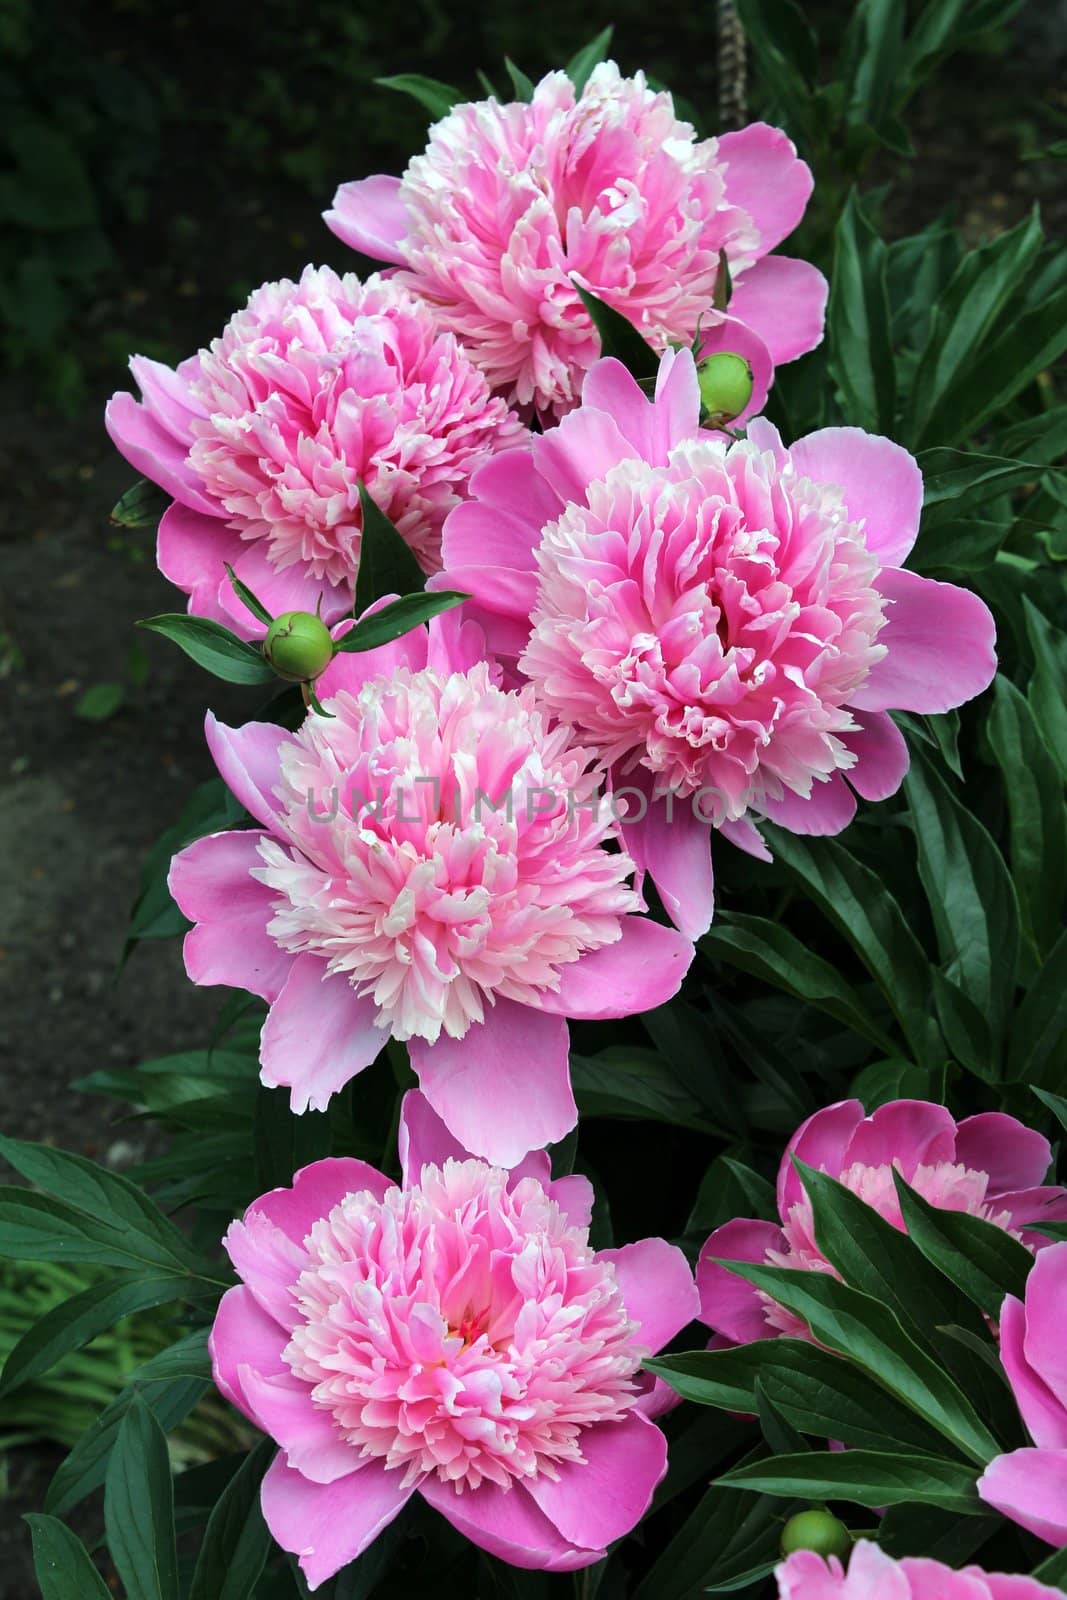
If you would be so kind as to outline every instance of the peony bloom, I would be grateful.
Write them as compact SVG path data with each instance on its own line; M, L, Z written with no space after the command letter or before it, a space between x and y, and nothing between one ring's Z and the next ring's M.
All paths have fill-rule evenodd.
M763 403L775 366L811 350L821 340L827 284L810 264L769 254L800 222L813 185L810 172L785 134L761 123L702 142L675 114L670 94L650 90L642 73L628 79L609 61L597 67L579 97L565 74L555 71L540 81L530 104L489 101L458 105L431 129L426 151L411 161L402 179L379 176L341 186L325 221L342 240L373 258L400 265L400 279L429 300L442 325L456 334L497 391L546 417L562 415L578 402L585 374L600 353L600 341L572 279L625 316L660 351L673 341L689 344L700 331L704 352L733 349L751 361L756 381L752 411ZM713 308L722 251L726 254L733 285L728 314Z
M1061 1591L1045 1585L1028 1576L987 1573L973 1565L958 1572L933 1559L908 1557L896 1562L873 1543L860 1540L853 1549L846 1574L836 1556L827 1561L810 1551L795 1552L776 1569L779 1600L1063 1600Z
M1019 1449L996 1458L987 1467L977 1486L980 1495L987 1503L1040 1538L1057 1547L1067 1547L1067 1341L1063 1338L1067 1311L1067 1241L1044 1248L1027 1279L1024 1302L1010 1295L1004 1299L1000 1324L1001 1358L1021 1414L1036 1447Z
M675 924L694 937L710 924L713 902L709 823L750 852L768 857L750 810L799 833L836 834L856 813L855 793L876 801L896 791L908 767L908 748L887 711L944 712L984 690L995 674L993 619L977 595L901 569L918 530L923 485L916 461L897 444L850 427L821 430L786 449L772 425L757 418L741 442L700 430L697 374L689 352L662 359L654 399L648 400L619 362L601 361L587 377L582 406L529 448L483 469L444 529L442 586L460 588L501 618L493 639L535 686L539 703L613 766L616 784L632 798L633 820L624 830L628 850L653 879Z
M495 452L521 442L522 427L427 308L392 281L375 276L366 282L308 266L299 281L263 284L210 347L172 369L138 356L129 363L143 398L117 393L106 408L107 431L127 461L175 497L159 528L158 561L163 574L189 595L189 610L251 635L257 625L232 590L224 570L227 562L273 613L321 608L329 621L350 610L362 532L358 479L397 526L426 572L438 570L443 519L465 494L470 475Z
M781 1223L738 1218L713 1231L702 1251L697 1273L704 1322L736 1344L780 1334L804 1337L808 1331L800 1319L753 1286L716 1263L722 1259L828 1272L834 1271L815 1243L811 1208L791 1156L837 1179L898 1229L904 1230L893 1174L894 1169L932 1205L973 1215L1013 1233L1032 1249L1042 1249L1049 1240L1029 1230L1034 1223L1067 1219L1067 1189L1042 1185L1052 1154L1044 1136L1003 1113L982 1113L957 1122L943 1105L905 1099L884 1105L867 1118L858 1099L831 1105L808 1118L791 1138L779 1170L776 1192Z
M259 827L202 838L176 856L169 877L174 898L196 926L186 938L185 961L193 982L242 986L272 1003L260 1042L263 1082L291 1087L293 1111L325 1107L331 1095L374 1060L389 1037L405 1041L423 1091L465 1149L505 1165L566 1134L577 1118L569 1077L567 1018L620 1017L661 1004L677 991L694 951L686 938L641 916L628 855L608 848L619 832L610 808L596 794L597 772L564 728L549 729L528 688L508 692L495 684L480 629L452 612L376 651L337 655L316 686L328 716L310 714L296 734L266 723L231 730L208 716L207 737L219 771Z
M209 1341L216 1383L224 1395L281 1447L262 1484L262 1511L276 1541L296 1556L312 1591L363 1551L416 1491L477 1546L518 1567L565 1571L591 1565L642 1517L667 1466L665 1437L649 1418L656 1408L640 1363L676 1335L697 1313L696 1289L682 1251L657 1238L595 1253L587 1242L592 1190L581 1176L551 1181L548 1156L540 1151L513 1173L466 1157L419 1094L406 1096L400 1127L401 1186L358 1159L322 1159L252 1204L224 1241L243 1284L225 1293Z

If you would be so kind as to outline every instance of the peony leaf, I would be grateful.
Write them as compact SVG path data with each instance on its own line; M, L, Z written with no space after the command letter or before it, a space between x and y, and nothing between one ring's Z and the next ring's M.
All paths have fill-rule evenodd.
M359 652L373 649L397 639L433 617L463 603L470 596L457 591L425 591L405 595L363 618L336 641L336 651L341 652Z
M81 1540L59 1520L49 1515L32 1513L24 1517L31 1530L35 1574L39 1583L41 1600L110 1600L110 1593Z
M564 69L574 86L576 95L581 95L595 67L605 59L610 48L614 30L613 25L608 25L597 36L575 53Z
M848 197L836 229L827 318L831 373L843 393L850 422L875 432L892 433L896 399L896 377L890 333L890 314L886 278L886 246L868 219L854 191Z
M636 380L652 382L658 373L660 358L627 318L586 289L572 276L572 282L600 337L602 356L618 359Z
M110 513L110 521L113 525L125 528L135 528L156 525L171 503L171 497L154 482L141 478L122 495Z
M109 1550L128 1600L180 1600L176 1550L173 1487L166 1437L160 1424L139 1395L135 1395L124 1417L107 1470L104 1504L104 1516Z
M1062 776L1040 734L1031 706L1011 681L999 673L995 681L995 700L987 724L989 740L1003 774L1009 814L1011 871L1020 905L1024 929L1038 959L1046 957L1062 930L1064 897L1067 892L1067 813Z
M418 74L402 74L377 78L373 81L378 85L410 96L426 109L435 121L447 115L454 105L463 101L465 97L461 91L443 82Z
M272 1547L272 1539L260 1509L259 1497L260 1483L276 1449L273 1439L262 1440L248 1455L221 1495L209 1518L190 1587L188 1600L250 1600Z
M220 624L207 618L178 614L164 614L138 622L138 626L160 634L176 643L191 659L223 681L247 685L275 682L275 674L256 647L242 640Z
M1032 1254L1006 1231L974 1215L933 1206L906 1183L899 1171L892 1172L909 1237L921 1253L989 1317L998 1317L1006 1294L1022 1297L1033 1260Z
M359 564L355 589L354 614L359 616L376 601L389 594L396 594L405 597L424 590L425 577L415 557L396 527L380 508L360 479L359 489L362 517Z
M139 1279L103 1280L58 1305L34 1322L10 1350L0 1376L0 1397L9 1394L21 1385L38 1378L68 1354L83 1348L126 1316L174 1302L180 1288L172 1275Z
M505 57L505 64L514 92L516 101L528 104L533 100L535 86L528 76L523 72L516 65L509 57Z
M962 1464L929 1456L855 1450L844 1452L811 1452L780 1456L738 1467L717 1480L721 1486L747 1488L756 1492L813 1500L830 1499L841 1500L875 1508L887 1505L916 1503L935 1506L963 1515L980 1515L983 1508L975 1490L976 1472Z

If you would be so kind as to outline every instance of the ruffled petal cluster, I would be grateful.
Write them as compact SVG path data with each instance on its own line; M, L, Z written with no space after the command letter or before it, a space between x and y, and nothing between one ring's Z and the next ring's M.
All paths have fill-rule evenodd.
M337 617L350 607L362 533L359 482L396 525L427 573L439 570L441 529L446 515L464 496L471 474L495 453L522 441L522 427L427 306L390 279L374 276L362 285L356 277L308 267L298 282L268 283L257 289L210 347L173 370L137 357L130 364L143 396L115 395L107 410L109 432L126 459L176 497L160 527L159 560L162 571L190 595L190 610L250 631L252 621L227 584L226 561L274 612L300 607Z
M1023 1302L1010 1295L1004 1299L1000 1320L1001 1361L1034 1446L1012 1451L991 1461L978 1483L978 1493L988 1504L1041 1539L1059 1548L1067 1547L1067 1344L1064 1339L1064 1319L1067 1314L1067 1241L1044 1248L1027 1278Z
M577 1116L568 1081L566 1017L624 1015L663 1002L676 991L693 953L686 939L637 915L642 903L630 883L634 863L615 844L619 829L586 752L536 708L532 688L503 690L479 654L480 629L446 616L378 651L338 655L317 683L325 715L310 714L295 735L267 723L231 730L209 720L209 737L221 774L263 827L201 839L176 856L169 881L179 905L198 925L186 938L186 966L195 982L237 983L273 1002L260 1045L265 1083L291 1086L294 1111L318 1107L376 1056L388 1037L408 1041L411 1062L433 1104L466 1147L507 1164L568 1131Z
M764 395L776 362L790 360L819 343L827 288L820 274L806 263L768 255L800 221L812 187L811 174L783 133L759 123L717 139L699 140L692 126L676 117L671 95L650 89L642 72L625 79L613 62L597 66L579 95L563 72L552 72L536 86L530 103L488 101L458 105L431 129L426 151L411 161L401 180L376 177L342 186L325 220L342 239L375 258L399 263L402 280L432 304L443 325L456 334L500 393L545 417L559 417L577 403L585 374L600 353L599 337L577 291L579 285L626 317L659 350L700 337L708 350L729 346L751 359ZM734 287L728 313L715 305L725 257Z
M974 1565L957 1571L933 1559L908 1557L896 1562L873 1542L859 1541L852 1552L846 1572L836 1557L825 1559L809 1551L796 1552L775 1570L779 1600L1056 1600L1062 1592L1027 1576L988 1573Z
M407 1095L401 1116L402 1185L356 1159L323 1160L297 1174L292 1187L263 1195L227 1233L226 1246L243 1284L223 1296L210 1341L219 1389L282 1448L262 1484L263 1513L278 1543L296 1555L312 1590L359 1554L417 1491L479 1545L517 1565L563 1571L591 1564L641 1517L666 1466L666 1441L650 1419L658 1407L639 1366L692 1319L698 1304L691 1273L680 1251L657 1238L598 1254L587 1242L592 1193L584 1178L553 1180L543 1152L512 1173L466 1157L419 1094Z
M647 397L619 362L600 361L587 377L582 405L502 468L493 462L477 475L470 498L445 524L441 585L469 591L497 619L493 643L534 685L539 702L595 749L633 800L626 847L654 882L676 925L695 937L707 929L713 905L708 825L755 854L767 854L752 820L766 817L798 833L836 834L856 813L855 793L876 801L896 791L907 769L909 752L888 710L945 711L981 692L995 675L993 618L972 592L914 575L901 567L917 535L923 484L916 461L899 445L852 428L824 429L786 448L773 426L758 418L736 442L701 429L697 373L689 351L663 356L654 397Z
M811 1208L792 1158L837 1179L896 1228L905 1230L892 1173L898 1173L933 1206L974 1215L1013 1234L1044 1260L1050 1241L1034 1225L1067 1219L1067 1189L1043 1184L1052 1157L1048 1140L1008 1115L984 1112L957 1123L945 1107L924 1101L896 1100L865 1116L860 1101L848 1100L826 1107L805 1121L790 1140L778 1172L777 1197L780 1223L738 1218L713 1231L702 1250L698 1269L703 1321L730 1341L744 1343L781 1333L806 1338L806 1325L777 1302L717 1263L728 1260L834 1273L815 1240Z

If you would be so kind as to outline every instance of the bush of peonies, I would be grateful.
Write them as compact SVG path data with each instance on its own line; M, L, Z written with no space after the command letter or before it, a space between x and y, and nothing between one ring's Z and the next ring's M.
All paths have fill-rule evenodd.
M1053 251L1034 290L1029 225L943 274L925 234L887 248L854 198L837 217L825 361L790 368L823 341L828 282L814 262L778 253L812 200L813 174L786 132L759 121L705 138L658 85L598 57L600 40L567 68L474 101L420 78L405 81L438 114L404 173L343 182L325 219L342 242L384 269L363 277L318 266L256 290L214 341L173 369L140 356L106 410L110 438L165 502L156 556L180 609L149 624L253 699L236 727L207 712L206 743L218 775L169 838L134 916L133 938L182 930L189 980L235 991L209 1048L87 1083L156 1116L171 1148L135 1180L40 1146L2 1141L25 1187L6 1192L11 1255L96 1262L103 1277L9 1358L7 1387L136 1309L179 1306L172 1344L142 1370L63 1466L31 1531L46 1600L105 1593L91 1554L61 1518L100 1486L112 1575L137 1600L450 1593L680 1600L707 1591L814 1600L1041 1600L1067 1591L1067 1188L1057 1181L1063 1054L1067 642L1043 605L1048 565L1062 555L1061 408L1035 382L1064 346ZM165 1437L212 1383L232 1408L232 1448L171 1486ZM844 58L852 108L883 61L871 18ZM793 46L753 30L753 47L790 105ZM1014 331L1014 367L990 402L981 352ZM996 762L1005 786L968 810L971 774ZM912 88L934 60L916 33L904 58ZM115 513L137 524L143 485Z

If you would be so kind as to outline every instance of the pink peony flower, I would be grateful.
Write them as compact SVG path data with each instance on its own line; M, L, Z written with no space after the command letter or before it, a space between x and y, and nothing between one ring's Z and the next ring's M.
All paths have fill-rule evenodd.
M565 1572L592 1564L641 1518L666 1468L666 1442L649 1417L657 1408L640 1366L696 1315L698 1295L681 1251L656 1238L596 1253L588 1245L591 1187L581 1176L551 1181L548 1156L540 1151L512 1173L466 1157L419 1094L407 1095L400 1120L401 1186L360 1160L320 1160L253 1204L224 1240L243 1285L227 1291L220 1304L210 1342L216 1384L225 1396L281 1447L262 1484L262 1511L277 1543L296 1556L312 1591L362 1552L417 1491L479 1547L516 1566Z
M1022 1448L993 1459L978 1482L978 1493L987 1503L1040 1538L1059 1548L1067 1546L1067 1341L1063 1338L1067 1311L1067 1241L1043 1249L1027 1279L1024 1302L1010 1295L1004 1299L1000 1325L1001 1359L1021 1413L1036 1448Z
M430 302L443 325L457 335L497 391L546 417L562 415L578 402L585 373L599 355L601 344L572 279L628 318L655 348L691 341L700 329L704 353L730 348L747 357L755 370L754 412L763 403L775 366L811 350L821 340L827 284L809 263L768 254L799 224L813 185L810 172L785 134L761 123L703 142L675 113L670 94L649 90L643 73L627 80L610 61L597 67L579 97L563 72L550 73L536 88L531 104L488 101L458 105L431 129L426 151L411 161L402 179L379 176L341 186L325 221L342 240L371 257L402 266L401 279ZM734 286L727 313L712 308L724 250Z
M945 1107L924 1101L900 1100L885 1105L866 1118L858 1099L831 1105L808 1118L791 1138L779 1170L776 1192L781 1224L754 1219L734 1219L713 1232L702 1250L697 1273L704 1322L736 1344L783 1333L804 1338L808 1332L800 1319L718 1263L722 1259L817 1271L834 1272L815 1242L811 1209L791 1156L836 1178L899 1230L904 1227L892 1174L894 1169L932 1205L977 1216L1012 1233L1033 1250L1042 1250L1049 1240L1031 1230L1034 1223L1067 1219L1067 1189L1042 1185L1052 1155L1046 1138L1002 1113L981 1113L957 1123Z
M779 1600L1062 1600L1061 1590L1049 1587L1028 1576L987 1573L975 1565L957 1572L936 1560L906 1557L898 1563L869 1541L857 1542L850 1557L847 1575L836 1557L826 1560L810 1551L795 1552L776 1569Z
M466 1149L507 1166L568 1132L577 1116L569 1079L567 1018L620 1017L661 1004L676 992L694 953L687 938L640 916L628 855L608 848L619 832L609 806L596 800L597 771L563 728L549 729L528 688L508 692L495 684L479 628L452 612L376 651L337 655L316 686L329 716L310 715L296 734L266 723L231 730L208 716L207 737L220 773L260 827L202 838L175 857L169 883L180 908L198 925L186 936L185 963L193 982L243 986L272 1004L260 1041L263 1082L291 1087L293 1110L318 1108L376 1057L389 1036L407 1042L412 1065L431 1103Z
M172 369L137 356L129 363L143 395L115 394L105 416L112 441L132 465L175 497L159 528L158 561L163 574L189 595L189 609L251 636L257 625L232 590L224 571L227 561L272 612L321 607L328 621L350 609L362 535L358 479L398 527L426 572L438 571L443 519L465 494L470 475L496 451L520 443L524 431L448 333L442 333L429 309L393 281L375 276L366 282L308 266L299 281L263 284L210 347Z
M613 765L616 784L632 799L633 819L624 831L628 850L652 877L675 924L694 937L707 929L714 907L708 824L754 854L769 857L748 813L757 812L798 833L836 834L856 813L855 794L877 801L896 791L908 767L908 749L887 710L946 711L985 689L995 672L993 619L975 594L901 569L918 530L923 484L915 460L897 444L852 428L823 429L786 449L772 425L758 418L739 443L700 429L696 370L688 351L662 359L654 400L648 400L618 362L602 361L588 374L582 407L524 451L483 468L444 529L442 585L467 591L500 617L492 639L534 684L540 704Z

